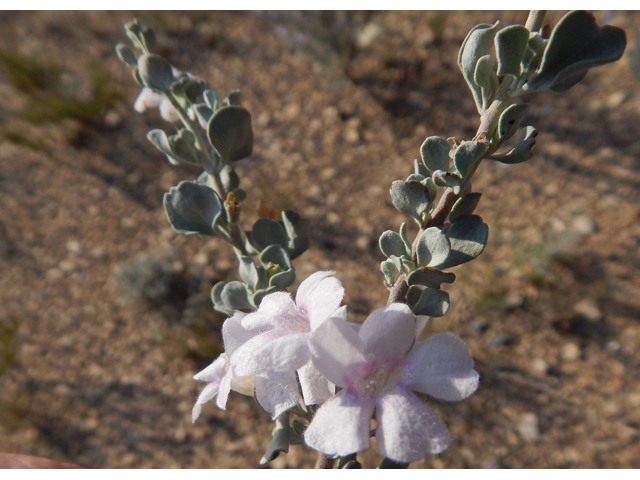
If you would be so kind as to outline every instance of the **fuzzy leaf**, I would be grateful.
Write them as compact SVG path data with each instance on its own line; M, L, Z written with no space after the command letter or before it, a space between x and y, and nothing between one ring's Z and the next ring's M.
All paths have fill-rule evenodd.
M482 100L482 111L486 110L499 86L499 82L495 70L495 61L491 55L484 55L478 60L474 74L474 82L481 88Z
M380 267L385 279L389 284L393 284L395 281L399 272L398 268L396 266L392 260L386 260L381 263Z
M438 227L430 227L423 231L419 236L416 248L417 257L419 266L424 267L437 267L445 261L449 255L451 247L447 238L443 232Z
M533 155L532 148L535 144L535 139L538 134L537 130L531 126L526 126L521 132L515 146L507 152L493 154L486 158L498 161L505 164L515 164L523 162L530 159Z
M429 171L426 167L422 161L421 163L418 159L414 159L414 173L420 175L424 177L426 177L430 176L430 172Z
M290 442L289 412L285 412L277 417L274 430L272 432L272 439L268 447L266 452L260 461L261 465L267 464L277 458L282 451L288 454Z
M239 263L239 274L243 281L252 287L255 288L259 280L259 276L257 268L253 261L250 257L246 256L241 256Z
M406 224L403 222L401 225L399 230L399 234L404 244L406 252L410 254L412 249L412 245L408 237Z
M464 217L471 215L475 210L481 198L482 194L478 192L474 192L463 196L457 200L452 209L448 217L449 222L454 222Z
M115 48L117 54L120 59L127 64L131 66L137 65L137 59L135 55L131 49L126 44L118 43Z
M195 136L190 130L183 128L178 131L178 133L167 138L172 153L186 163L199 164L197 150L195 144Z
M501 76L506 75L511 75L518 77L521 72L521 64L529 39L530 33L528 29L521 25L511 25L501 30L496 34L495 41L495 45L498 63L497 75Z
M220 201L214 190L207 186L196 182L182 181L176 187L172 187L163 197L163 205L170 223L174 230L182 234L199 234L211 236L215 235L213 224L216 217L223 216Z
M499 26L499 21L493 25L485 24L478 25L469 32L462 45L458 57L458 64L468 85L472 92L479 113L482 113L482 97L481 88L476 84L474 80L476 65L480 58L491 52L493 45L495 36Z
M224 99L222 104L223 106L234 105L240 106L241 104L241 94L240 90L236 89L237 90L232 90Z
M291 260L295 259L303 253L309 248L310 236L309 232L310 226L309 220L301 217L298 213L292 210L284 210L282 213L282 221L284 226L287 239L286 249Z
M405 245L401 236L397 233L390 230L387 230L380 236L379 241L379 245L382 252L388 259L392 254L399 257L406 256L411 256L407 252Z
M529 89L533 91L539 91L559 88L559 91L565 91L582 79L588 69L616 61L622 56L626 46L626 36L625 31L617 27L606 25L599 27L593 15L584 11L572 11L565 15L554 28L550 37L539 68L529 79L527 83Z
M244 310L255 310L254 306L249 299L249 293L246 286L241 282L237 281L233 281L227 283L222 290L220 297L224 305L233 311Z
M461 178L457 174L449 172L444 172L440 170L433 171L432 177L433 181L436 186L453 188L452 189L456 195L460 193L461 183Z
M292 285L295 281L296 275L295 271L292 267L291 269L277 273L269 278L269 286L271 287L286 288Z
M423 163L429 171L442 170L448 170L450 162L449 151L450 153L451 148L450 144L443 138L438 136L432 136L426 138L422 145L420 150Z
M426 315L432 317L442 317L448 310L450 305L449 294L442 290L438 290L427 287L421 291L420 297L413 307L412 310L415 315Z
M280 222L264 217L257 220L254 224L251 231L253 240L257 248L261 251L270 245L275 245L286 246L286 237L284 229Z
M230 192L238 188L240 183L239 177L233 168L229 165L225 165L220 172L220 177L224 188L226 192Z
M426 187L419 182L413 181L406 182L401 180L393 181L390 191L393 205L401 212L417 219L422 224L424 220L422 215L427 212L431 203L429 191Z
M149 131L147 135L147 139L159 150L165 154L170 163L176 165L187 162L172 152L167 136L163 130L159 129L154 129Z
M272 263L280 266L281 270L285 271L292 268L291 262L288 256L282 246L278 245L270 245L265 249L261 252L260 257L261 262L266 266L270 263Z
M501 114L499 121L498 132L500 143L504 142L511 138L519 128L519 123L528 107L528 104L512 104Z
M254 304L258 307L265 296L271 293L273 293L280 290L279 287L271 287L259 290L254 293L252 299Z
M192 107L193 111L195 111L198 122L203 129L207 129L208 122L212 115L213 111L208 105L204 104L197 104Z
M465 263L477 257L483 250L486 244L488 236L488 226L482 220L482 218L476 215L472 215L464 218L452 224L446 232L446 236L451 244L451 251L445 261L439 265L434 265L441 269L448 268Z
M208 137L210 141L225 162L233 162L248 157L253 152L253 133L250 113L242 107L235 105L219 108L211 117L208 124Z
M455 166L462 178L465 178L468 174L474 170L476 163L480 161L487 150L488 146L487 144L474 141L468 141L463 143L455 150L454 157L454 162Z
M420 267L407 276L407 285L421 285L436 289L440 289L441 283L453 283L456 277L454 273L450 272L446 272L432 267Z
M163 92L168 92L172 83L174 82L174 78L172 68L168 61L159 55L151 54L142 54L137 61L138 72L143 84L151 89Z
M211 90L208 89L203 91L203 98L205 102L205 103L211 110L215 111L217 108L217 97L215 92Z

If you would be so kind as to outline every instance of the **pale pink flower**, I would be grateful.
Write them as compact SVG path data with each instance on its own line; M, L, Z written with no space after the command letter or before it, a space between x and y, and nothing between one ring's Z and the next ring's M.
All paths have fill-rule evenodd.
M398 462L409 463L420 459L429 454L441 453L449 447L451 440L446 427L433 411L412 392L420 392L440 400L457 401L466 398L476 390L479 378L465 344L461 339L450 333L434 334L423 341L416 342L416 318L407 305L394 303L373 312L365 321L357 334L343 319L332 318L323 323L314 333L310 341L313 363L320 372L342 390L321 406L305 433L306 444L328 455L346 456L369 448L370 422L375 411L377 424L376 437L381 453L386 457Z
M142 113L149 109L158 108L163 119L168 122L174 123L180 120L178 113L167 98L163 95L154 91L147 87L143 87L134 104L134 109L138 112Z
M168 99L163 94L155 92L151 89L147 87L143 87L136 100L134 103L134 109L138 112L142 113L149 109L159 108L161 117L166 121L172 123L178 122L180 118L179 114ZM174 78L180 77L183 73L172 66L172 70ZM186 73L191 77L195 78L191 73Z
M332 271L324 271L313 274L300 284L295 302L287 292L278 292L265 296L256 312L250 314L243 318L241 325L249 331L260 332L239 348L231 360L231 364L235 375L242 376L254 375L258 378L264 378L264 392L268 398L281 398L277 409L271 401L271 409L258 397L260 404L275 417L287 409L297 405L299 394L293 394L285 401L282 391L283 387L287 392L297 392L296 370L301 384L303 399L307 405L322 403L334 393L334 387L316 369L311 362L309 342L312 333L326 320L332 315L346 320L346 307L339 307L344 294L344 289ZM266 381L276 376L281 377L285 376L290 379L283 383Z
M229 359L240 345L250 339L252 334L241 326L241 320L246 314L241 312L237 312L224 322L222 330L223 341L226 349L213 363L197 374L193 378L207 383L198 398L192 410L192 422L196 421L200 414L203 405L217 396L216 403L219 408L225 409L230 389L248 396L253 395L255 382L254 376L242 377L235 376L230 368Z

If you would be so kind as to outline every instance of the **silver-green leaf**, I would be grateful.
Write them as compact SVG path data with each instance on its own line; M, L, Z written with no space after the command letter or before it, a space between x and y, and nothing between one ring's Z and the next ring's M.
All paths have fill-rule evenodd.
M444 233L437 227L430 227L420 233L417 242L416 249L418 264L421 267L437 267L446 261L450 253L451 248L448 240Z
M182 181L176 187L172 187L163 197L163 205L171 226L180 234L198 234L210 236L215 235L213 224L217 216L224 215L219 198L213 189L200 183L189 181Z
M248 157L253 152L253 133L250 114L247 110L240 106L234 105L219 108L211 117L207 128L209 140L225 162L232 162Z
M446 236L450 244L451 250L445 261L438 265L433 265L438 268L443 269L448 268L462 264L474 259L483 251L486 245L488 236L488 225L482 221L482 217L475 215L465 217L458 221L452 224L446 232Z
M420 149L422 161L429 171L441 170L445 171L449 169L450 160L449 153L452 147L444 138L436 136L432 136L425 139Z

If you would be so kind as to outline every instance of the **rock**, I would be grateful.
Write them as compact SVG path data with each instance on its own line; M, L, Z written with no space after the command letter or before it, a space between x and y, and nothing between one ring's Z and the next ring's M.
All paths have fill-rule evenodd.
M82 246L79 241L74 240L70 240L66 242L66 247L69 252L73 254L78 254L82 252Z
M591 322L597 322L603 319L603 314L594 300L590 299L584 299L574 305L573 309L574 313L575 313L584 319Z
M382 33L382 29L377 23L370 22L357 34L356 39L356 43L359 48L366 48L370 47L373 43Z
M546 375L548 371L549 367L548 363L544 359L540 358L536 358L531 361L530 368L532 373L540 375Z
M585 215L581 215L573 219L572 225L572 229L576 232L582 235L588 235L593 234L596 230L596 225L594 221L589 216Z
M521 415L520 420L517 427L519 433L524 440L529 443L537 443L540 439L540 435L538 418L536 414L532 412L527 412Z
M577 344L573 343L569 343L564 345L561 349L560 353L562 360L567 361L574 361L579 359L581 354L580 348Z

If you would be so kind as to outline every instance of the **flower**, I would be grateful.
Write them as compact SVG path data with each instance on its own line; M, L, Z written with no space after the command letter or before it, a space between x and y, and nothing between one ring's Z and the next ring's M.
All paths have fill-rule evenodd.
M134 109L138 112L142 113L148 109L159 108L161 116L164 120L173 123L179 121L180 118L177 112L168 99L162 94L154 92L153 90L147 87L143 87L134 104Z
M329 455L346 456L369 448L370 422L375 410L377 424L376 437L381 453L386 457L398 462L407 463L418 460L429 454L441 453L449 447L451 440L446 427L433 411L414 392L420 392L441 400L456 401L466 398L476 390L479 378L465 344L461 339L450 333L436 334L416 343L416 318L407 305L394 303L373 312L365 321L357 334L343 319L331 318L318 328L311 337L310 345L314 366L342 391L322 404L305 433L305 441L310 447Z
M240 347L231 358L231 365L235 375L242 376L256 375L264 389L265 398L261 399L256 390L258 402L275 417L297 404L299 396L295 374L297 370L304 400L307 405L322 403L334 393L333 387L316 369L311 362L309 342L312 333L330 317L335 316L346 321L346 307L339 307L344 294L344 289L333 271L321 271L314 274L301 283L294 302L287 292L278 292L265 296L256 312L249 314L242 319L242 326L251 332L260 332ZM283 389L292 393L285 399ZM280 398L278 405L273 402L274 398ZM278 383L269 380L279 378Z
M158 93L147 87L143 87L134 104L134 109L138 112L143 113L148 109L159 108L160 114L163 119L168 122L174 123L180 120L180 116L169 100L165 95ZM178 78L185 73L172 66L173 77ZM187 75L191 78L195 78L193 75L187 72Z
M225 321L222 328L222 335L226 351L219 356L214 362L193 377L196 380L208 382L200 394L192 410L192 424L196 421L200 414L203 405L217 396L216 405L224 411L230 390L249 396L253 395L255 381L253 377L236 377L230 368L229 359L237 348L251 337L251 333L241 326L241 319L247 314L237 311L233 316Z

